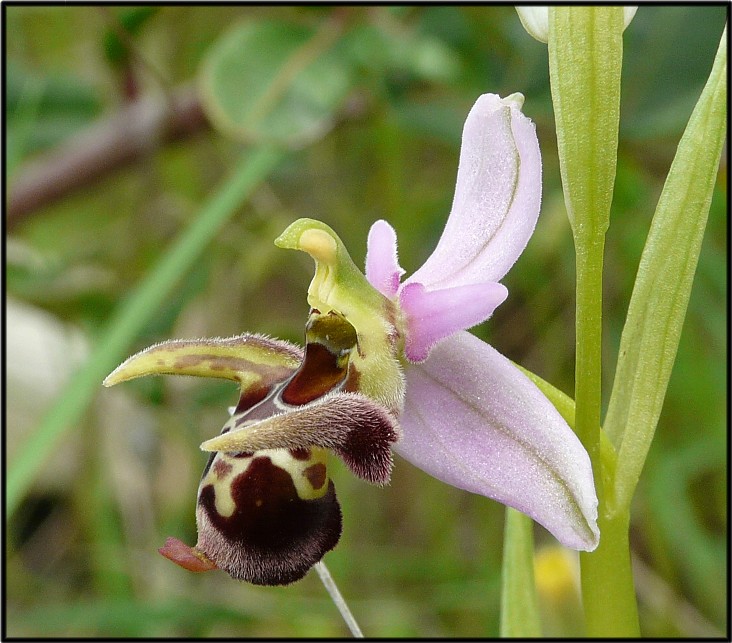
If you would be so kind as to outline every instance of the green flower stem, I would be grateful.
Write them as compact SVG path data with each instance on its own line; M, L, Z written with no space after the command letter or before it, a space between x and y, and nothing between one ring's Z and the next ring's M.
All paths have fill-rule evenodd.
M527 516L513 508L506 508L505 517L501 599L500 634L501 638L535 638L541 636L541 632L534 576L534 556L533 521Z
M617 159L623 19L622 7L553 7L549 8L549 61L552 98L554 106L560 167L567 211L575 240L577 273L576 302L575 430L591 457L599 505L600 544L596 552L581 554L582 593L588 635L599 637L631 637L639 635L637 608L630 565L627 535L628 514L610 514L605 489L607 466L603 466L600 425L601 403L602 277L605 233L608 227Z
M604 244L604 234L595 241L582 247L583 243L577 240L576 279L576 351L575 374L575 431L590 455L598 498L602 504L603 484L599 469L600 439L599 429L601 421L601 350L602 328L602 279Z
M618 511L613 494L613 482L616 470L616 453L610 441L599 426L599 412L587 415L585 421L590 423L592 417L597 417L597 423L590 433L593 437L593 467L600 504L598 523L601 533L600 544L594 552L580 554L583 602L588 634L594 636L638 637L640 631L630 558L628 536L629 508ZM525 368L519 367L539 388L555 406L568 424L576 430L577 410L573 399ZM581 316L592 332L599 332L598 325L592 321L592 306L585 307ZM579 350L577 362L592 376L593 371L591 357L585 352L580 360Z
M604 502L598 520L601 533L600 545L593 553L580 553L583 599L587 624L592 623L597 636L602 636L602 632L610 632L609 636L638 636L639 627L628 540L629 512L627 508L618 512L614 509L617 505L612 494L617 455L609 439L599 426L599 465L595 469L595 473L600 472L603 482ZM555 406L570 427L575 428L575 405L573 399L535 374L519 366L520 370L528 376ZM594 582L603 578L609 579L607 583ZM608 609L609 604L615 606L612 611Z
M597 520L601 534L599 547L594 552L580 552L580 563L583 605L588 636L603 638L621 638L638 637L640 632L637 605L631 566L628 535L629 521L629 510L610 517L602 510Z
M96 394L100 392L102 380L124 357L134 339L156 313L161 303L165 299L230 217L237 212L242 203L262 180L266 178L283 156L282 152L270 148L262 147L246 153L228 180L202 209L197 217L164 254L155 268L126 301L121 304L96 343L93 353L74 375L36 429L27 439L17 455L9 464L6 491L6 515L10 516L17 507L47 458L55 449L59 441L79 420Z

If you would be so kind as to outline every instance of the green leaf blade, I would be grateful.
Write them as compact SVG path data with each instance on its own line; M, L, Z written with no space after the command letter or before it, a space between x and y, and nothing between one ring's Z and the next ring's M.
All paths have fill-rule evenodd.
M677 350L699 256L726 131L726 28L711 74L684 132L656 209L641 260L621 340L614 384L604 428L618 449L618 464L615 483L615 494L619 507L627 507L630 503L654 435Z
M501 610L500 617L500 637L505 638L536 638L541 636L541 631L534 575L533 521L529 517L507 506L505 515L503 560L502 569Z

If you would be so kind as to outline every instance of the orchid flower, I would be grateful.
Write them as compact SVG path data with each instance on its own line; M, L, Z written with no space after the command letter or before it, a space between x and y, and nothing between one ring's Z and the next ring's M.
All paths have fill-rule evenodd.
M342 514L327 469L327 452L336 453L354 474L375 485L389 482L393 451L440 480L519 509L547 528L564 546L592 551L598 545L597 503L589 457L574 433L534 384L500 353L464 330L487 319L508 294L500 281L526 246L538 217L541 193L541 161L534 125L521 112L523 97L517 93L505 99L489 94L480 97L466 118L453 209L435 250L422 267L402 283L394 229L384 221L376 221L369 233L365 275L356 267L335 231L321 222L303 218L290 225L275 242L279 247L306 251L315 261L315 274L308 290L309 316L305 331L305 349L251 333L226 339L175 340L157 344L129 358L104 381L107 386L148 374L177 374L227 378L240 384L240 398L219 435L200 446L211 453L199 486L197 508L198 543L192 548L170 537L160 553L193 572L221 568L235 578L258 584L286 584L299 579L339 541Z

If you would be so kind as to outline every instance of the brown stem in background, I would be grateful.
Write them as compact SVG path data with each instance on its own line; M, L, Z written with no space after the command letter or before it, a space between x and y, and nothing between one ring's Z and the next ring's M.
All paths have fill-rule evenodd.
M169 100L161 96L146 96L124 107L117 113L93 124L46 154L21 166L10 180L6 222L8 231L37 209L90 184L106 174L138 159L162 144L186 137L208 126L194 88L185 86L171 93Z

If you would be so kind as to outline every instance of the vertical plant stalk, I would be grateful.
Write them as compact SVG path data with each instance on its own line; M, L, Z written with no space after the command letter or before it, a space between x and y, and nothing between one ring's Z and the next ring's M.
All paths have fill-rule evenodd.
M61 439L77 423L100 388L103 379L129 351L129 345L155 314L161 304L229 218L233 215L258 184L270 173L282 157L283 153L270 148L262 147L247 152L226 182L202 208L197 217L164 254L152 272L118 308L105 330L100 334L93 352L89 358L74 375L33 433L29 435L8 469L6 491L6 509L8 517L15 510L48 456L52 453Z
M589 243L577 242L576 271L576 347L575 380L575 429L591 458L597 491L599 499L605 490L598 467L600 442L599 434L601 406L601 353L602 331L602 275L604 255L604 233L601 238L594 239Z
M527 516L512 508L506 508L505 517L501 599L500 628L500 638L535 638L541 636L541 631L534 575L534 556L533 521Z
M324 562L322 560L315 564L315 568L325 588L328 592L350 631L355 638L365 638L358 624L352 614L346 602L340 592Z
M608 516L604 479L600 428L601 408L602 275L605 234L608 226L617 159L622 51L623 11L621 7L550 7L548 44L551 87L555 114L560 165L565 201L575 243L577 273L576 296L576 359L575 374L576 432L591 457L599 505L600 546L593 552L580 554L583 603L588 636L633 637L639 635L637 608L631 572L627 535L627 516Z
M597 522L601 532L600 544L597 549L592 553L580 552L580 562L583 606L588 636L601 638L630 637L640 636L637 602L632 572L629 545L629 510L610 516L601 511Z

